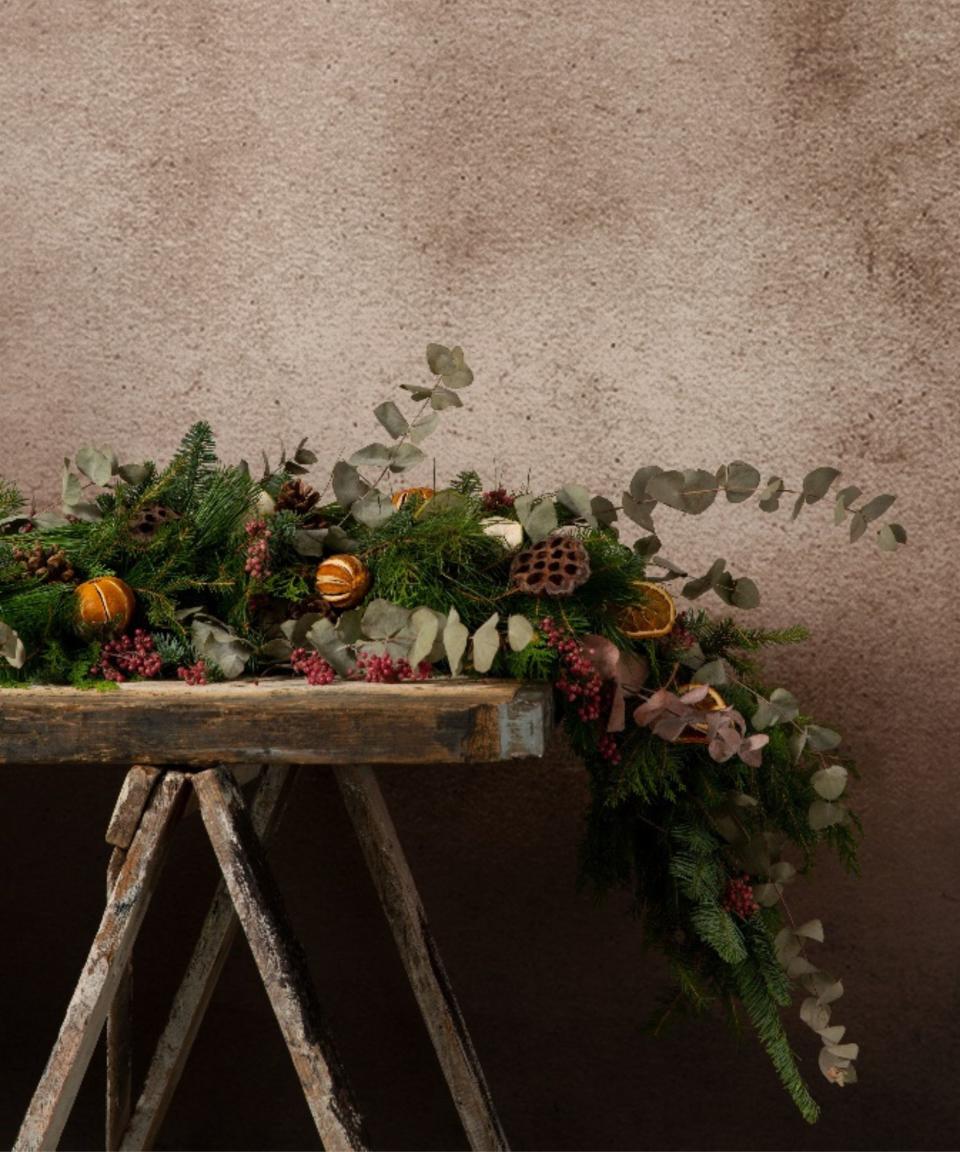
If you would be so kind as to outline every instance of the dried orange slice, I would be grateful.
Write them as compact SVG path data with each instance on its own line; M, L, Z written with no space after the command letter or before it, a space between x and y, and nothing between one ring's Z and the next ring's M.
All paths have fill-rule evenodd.
M624 609L620 617L620 625L625 635L633 639L651 639L667 635L673 628L676 618L676 605L671 595L660 584L648 581L638 581L635 585L642 594L641 601Z
M720 694L713 686L708 686L706 697L693 706L699 711L711 712L723 709L728 706ZM688 726L677 739L676 743L694 743L705 744L708 740L708 730L706 725L694 724ZM691 683L678 687L677 692L681 696L700 685Z

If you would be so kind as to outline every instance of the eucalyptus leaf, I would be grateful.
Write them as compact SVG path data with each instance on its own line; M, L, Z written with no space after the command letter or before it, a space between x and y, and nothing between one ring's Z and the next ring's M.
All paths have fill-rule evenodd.
M579 518L587 521L591 527L596 527L596 520L592 512L590 492L584 486L576 484L565 484L557 493L556 500Z
M745 576L736 580L733 590L731 600L733 606L744 609L754 609L760 604L760 594L755 582Z
M462 407L462 401L459 396L455 392L444 386L439 385L432 391L430 399L432 410L441 411L450 408Z
M397 473L408 469L419 463L426 458L426 453L416 445L406 441L393 449L389 467L392 472Z
M499 619L499 613L493 613L480 627L473 635L473 661L474 669L481 674L489 671L500 649L500 637L498 629Z
M802 492L796 497L791 514L791 520L796 520L806 503L806 499L804 493Z
M649 532L655 531L651 513L656 502L651 499L644 502L635 499L629 491L623 491L621 506L624 513L628 518Z
M70 506L70 514L77 519L86 522L99 522L103 517L103 513L100 507L95 503L81 501Z
M827 493L834 480L840 475L839 470L829 467L819 467L808 473L804 478L802 484L802 493L807 504L811 504L821 500Z
M896 496L891 494L884 494L875 497L871 500L859 510L859 514L869 523L885 513L892 505L896 501Z
M741 460L736 460L725 466L722 483L727 500L733 504L747 500L755 492L759 485L761 477L759 471L752 465Z
M423 661L429 659L434 650L440 628L441 618L432 610L428 608L417 608L411 616L411 623L415 628L415 636L408 659L414 670Z
M370 466L375 467L385 467L390 464L393 457L393 450L391 446L380 443L371 443L353 454L348 462L356 467Z
M426 387L419 385L400 384L401 389L405 390L411 393L411 398L415 401L424 401L431 398L434 391L434 387Z
M451 351L448 347L435 343L428 343L426 355L428 367L434 375L441 376L453 370L455 366Z
M356 521L369 528L379 527L394 515L396 510L389 498L375 489L371 489L351 506L350 513Z
M370 491L370 486L360 475L356 467L346 461L342 460L335 464L332 474L332 485L337 502L348 511L354 503Z
M552 500L544 499L535 506L527 518L524 526L533 543L537 543L543 540L556 530L558 522L555 506Z
M533 640L535 633L534 627L527 618L519 614L513 614L508 617L508 642L512 651L517 652L522 651Z
M758 904L762 907L771 907L777 904L780 898L780 892L778 886L773 883L763 883L756 886L754 890L754 896Z
M323 556L325 548L325 542L329 531L323 527L314 529L299 529L294 532L293 539L293 546L299 555L310 558Z
M784 481L780 478L775 476L770 478L765 486L760 493L759 506L764 512L775 512L779 507L779 499L784 489Z
M802 1003L800 1009L800 1019L817 1033L828 1025L830 1017L830 1008L813 997L808 997Z
M779 722L779 715L776 709L765 699L761 698L758 702L755 710L751 718L752 726L759 731L763 731Z
M779 720L783 722L788 722L796 718L799 713L799 705L795 695L783 688L776 688L770 694L770 705L776 710Z
M793 881L796 875L796 869L794 865L787 861L779 861L772 865L770 872L771 879L776 883L782 885L787 884Z
M806 729L799 729L791 733L788 739L788 746L794 763L799 762L801 756L806 745L807 736Z
M410 426L409 435L413 443L419 444L424 440L435 430L439 421L439 418L436 412L431 410L418 419Z
M808 812L808 822L813 831L819 831L844 822L847 816L846 808L841 804L820 799L811 803Z
M374 410L374 414L392 438L398 439L407 433L410 428L409 423L397 405L392 401L387 401L377 406Z
M132 463L119 466L117 472L121 479L132 486L138 486L144 483L150 474L150 468L145 464L136 464ZM241 461L238 470L247 462ZM247 465L247 473L249 476L249 465Z
M313 626L320 620L326 618L323 613L306 613L302 616L284 621L279 627L283 637L292 648L304 645L307 641L308 635Z
M811 750L817 752L830 751L841 743L842 736L834 730L810 723L806 728L807 743Z
M634 550L637 555L646 561L658 553L661 546L661 541L655 534L639 538L634 545Z
M858 487L854 486L847 486L840 490L836 497L834 517L835 524L839 525L845 518L847 511L854 500L862 494L862 490Z
M867 522L859 510L852 517L850 523L850 543L855 542L863 536L867 528Z
M443 639L444 649L452 676L458 676L462 668L462 663L469 636L469 630L460 620L459 615L455 608L451 607L443 632Z
M658 465L640 467L634 474L630 481L629 490L631 496L637 501L641 501L646 497L648 481L654 476L661 474L664 470Z
M332 525L327 529L326 544L327 550L331 553L355 553L358 549L359 545L357 541L339 525Z
M597 523L603 526L609 527L615 523L617 519L617 510L614 504L606 497L598 495L593 497L590 502L590 506L591 512Z
M843 765L831 765L820 769L811 775L811 784L818 795L825 800L832 801L839 799L845 790L848 778L848 771Z
M76 455L76 462L78 469L94 483L99 486L105 486L114 473L117 463L116 457L112 452L88 446L80 448Z
M726 671L722 659L714 659L702 665L694 674L692 678L693 683L715 686L724 685L727 681Z
M386 639L396 635L410 622L411 610L382 598L376 598L367 605L362 615L362 632L369 639Z
M881 550L894 552L898 546L896 536L889 525L884 525L877 534L878 545Z
M21 668L26 660L26 652L24 644L15 630L4 622L0 620L0 654L9 665L15 668Z
M257 659L271 661L285 661L289 659L292 648L291 642L284 637L276 637L261 645L257 650Z
M666 505L688 514L699 514L706 510L715 501L717 493L717 482L713 474L701 469L689 469L682 472L676 471L663 472L653 476L648 480L646 490L649 496Z
M62 476L62 482L61 487L63 504L67 507L71 507L80 501L82 497L82 493L81 482L78 476L65 467Z
M310 644L342 676L346 676L354 666L355 662L347 645L338 633L337 629L328 618L321 618L314 623L309 630L306 638Z

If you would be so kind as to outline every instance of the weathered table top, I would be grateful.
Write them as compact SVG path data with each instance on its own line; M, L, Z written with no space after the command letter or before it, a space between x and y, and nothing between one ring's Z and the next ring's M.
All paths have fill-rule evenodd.
M284 680L241 681L197 687L171 682L122 684L118 690L104 693L61 687L39 687L0 690L0 764L63 763L111 763L199 767L213 764L274 763L302 764L488 762L543 754L552 721L552 695L549 687L506 680L461 679L399 684L336 683L320 687Z

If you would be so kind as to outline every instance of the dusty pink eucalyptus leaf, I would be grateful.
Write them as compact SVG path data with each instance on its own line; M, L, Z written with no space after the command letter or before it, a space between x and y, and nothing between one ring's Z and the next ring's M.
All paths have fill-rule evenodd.
M741 742L738 752L739 758L750 767L759 768L762 764L762 749L769 741L769 736L765 734L755 734Z

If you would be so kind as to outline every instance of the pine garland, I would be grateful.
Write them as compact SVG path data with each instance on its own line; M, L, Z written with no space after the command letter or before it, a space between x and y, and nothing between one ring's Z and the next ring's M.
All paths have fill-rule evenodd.
M375 410L392 443L371 443L332 469L328 503L298 480L317 459L303 442L255 481L247 464L221 464L208 423L190 428L169 464L122 464L108 449L83 448L63 475L64 512L26 513L16 486L0 481L0 687L49 682L112 689L123 679L123 652L139 644L136 666L195 685L238 675L303 675L319 686L338 675L375 680L482 673L553 683L569 742L587 765L591 796L580 853L581 879L598 890L629 888L647 940L665 954L677 983L649 1026L658 1035L674 1016L722 1008L737 1029L748 1019L802 1115L812 1122L819 1110L800 1074L781 1017L800 985L807 995L802 1016L822 1042L820 1066L833 1083L853 1082L857 1046L839 1042L843 1029L823 1025L841 988L812 961L807 947L824 939L819 920L795 926L784 903L784 889L812 866L817 847L828 846L853 870L860 825L844 791L854 765L835 751L841 737L804 714L791 692L766 685L756 655L768 646L803 642L806 629L749 627L739 617L690 607L678 613L666 586L678 580L688 602L711 592L732 609L756 607L760 594L751 579L732 576L721 559L692 580L662 555L651 517L661 504L697 516L722 493L739 504L756 492L763 513L775 512L787 491L784 481L737 460L716 470L639 468L617 506L574 483L546 495L485 488L477 472L462 470L447 489L388 494L379 485L425 459L420 444L473 379L460 349L429 345L430 385L406 387L420 407L408 419L391 400ZM552 554L577 555L570 595L534 595L512 575L518 547L571 533L583 549L551 544ZM92 631L76 619L84 582L118 576L130 591L136 640L114 644L116 616ZM850 486L837 494L835 517L857 540L893 501L886 495L858 504L860 491ZM838 473L820 467L807 474L795 494L794 515L823 499ZM881 548L893 551L907 539L900 524L886 524L875 532ZM648 532L631 548L618 532L618 513ZM76 579L63 583L42 558L61 552ZM355 580L342 601L343 572ZM332 556L334 584L323 583Z

